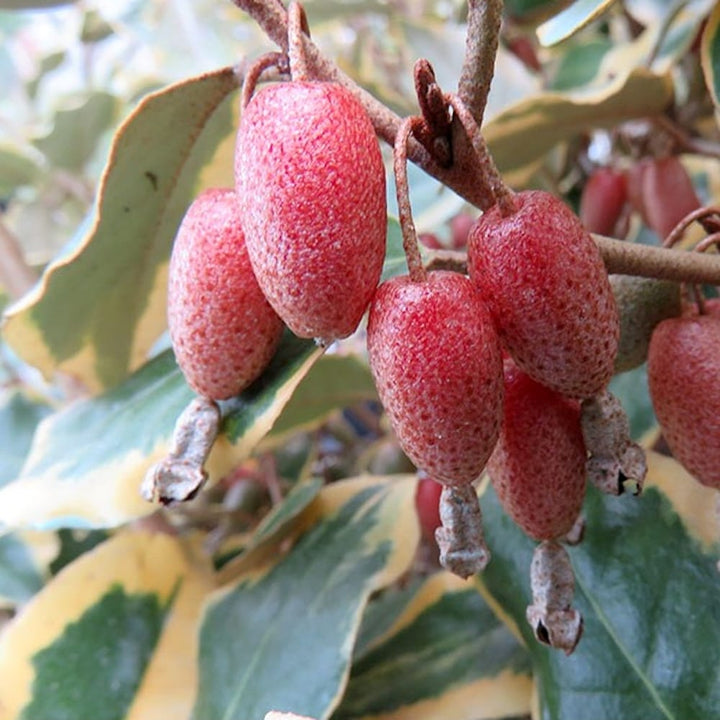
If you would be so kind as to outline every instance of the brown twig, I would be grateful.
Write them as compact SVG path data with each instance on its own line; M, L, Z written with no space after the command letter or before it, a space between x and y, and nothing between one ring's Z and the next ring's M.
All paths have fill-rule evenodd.
M503 6L502 0L468 0L468 19L465 56L458 85L458 95L474 118L478 126L482 125L483 119L493 75L498 46Z

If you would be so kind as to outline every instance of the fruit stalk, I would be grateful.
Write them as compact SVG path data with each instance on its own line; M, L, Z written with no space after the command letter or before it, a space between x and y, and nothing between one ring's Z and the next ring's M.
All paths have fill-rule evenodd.
M277 69L279 76L289 76L290 69L289 68L287 55L279 52L270 52L261 56L250 66L245 74L242 84L241 99L241 108L244 110L249 103L262 76L270 69Z
M409 194L409 187L407 175L407 152L408 140L416 126L423 122L421 118L414 116L406 118L401 124L393 149L393 166L395 178L399 220L403 239L403 247L406 258L411 279L416 282L420 282L426 279L426 273L419 250L416 231L412 215Z
M293 0L288 7L288 54L291 80L296 81L308 81L311 77L310 68L305 53L303 35L310 35L306 15L301 5Z

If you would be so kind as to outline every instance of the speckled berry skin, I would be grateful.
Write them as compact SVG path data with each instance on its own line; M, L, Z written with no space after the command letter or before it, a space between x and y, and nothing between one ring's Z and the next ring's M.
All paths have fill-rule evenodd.
M175 238L169 269L168 302L168 320L171 339L177 361L189 385L199 394L217 400L225 399L239 393L261 374L274 353L283 330L283 323L264 298L252 271L240 224L240 208L234 191L227 189L210 189L199 195L188 209Z
M611 378L619 336L618 312L605 268L597 247L574 213L559 199L544 191L524 191L516 195L517 211L504 219L496 205L483 214L470 232L468 254L469 272L490 308L501 338L516 363L537 381L569 397L582 398L593 396L605 388Z
M243 113L237 137L235 161L236 184L243 204L243 222L249 254L259 283L271 305L296 335L321 339L325 343L350 335L357 327L379 281L384 259L387 217L384 166L372 124L362 106L350 92L335 83L295 82L270 85L256 94Z
M538 540L551 540L565 535L572 527L581 509L585 492L585 469L586 453L581 430L579 404L534 381L510 361L505 361L505 394L504 417L499 441L488 463L488 473L501 503L508 514L531 538Z
M415 282L407 276L391 278L378 288L370 310L367 339L370 365L380 398L401 446L413 463L436 480L453 486L472 482L480 475L498 437L502 408L502 366L500 346L491 318L477 290L465 276L447 271L430 272L425 281Z
M656 327L651 338L648 359L648 379L651 399L664 436L675 458L704 485L720 490L720 307L711 305L709 315L691 315L665 320Z

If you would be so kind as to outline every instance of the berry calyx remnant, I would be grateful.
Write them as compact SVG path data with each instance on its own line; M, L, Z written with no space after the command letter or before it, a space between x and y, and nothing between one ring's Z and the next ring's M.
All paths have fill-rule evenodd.
M581 398L593 396L606 387L612 375L619 337L618 312L604 265L596 245L577 217L561 200L544 191L523 191L515 195L516 212L503 217L496 206L485 212L470 232L468 254L469 275L479 289L491 312L501 338L518 366L537 381L569 397Z
M236 185L243 204L243 223L249 255L258 281L270 304L297 336L317 338L325 344L351 334L356 329L378 283L385 255L386 217L385 180L383 162L374 130L365 110L353 94L336 83L292 82L265 87L252 98L241 118L235 154Z
M180 226L173 247L169 270L168 299L168 325L175 355L189 385L199 394L215 400L226 399L239 393L261 374L277 348L283 328L283 323L267 302L257 283L249 259L241 226L242 209L240 200L232 189L210 189L200 194L190 206Z

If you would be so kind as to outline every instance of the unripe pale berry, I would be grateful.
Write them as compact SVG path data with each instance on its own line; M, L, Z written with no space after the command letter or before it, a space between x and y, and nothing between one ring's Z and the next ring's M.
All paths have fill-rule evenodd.
M271 85L257 93L244 111L238 132L235 160L236 184L244 207L243 222L249 254L260 285L272 306L296 335L328 341L348 336L355 330L379 281L385 252L386 222L386 202L384 168L374 129L362 105L347 89L332 83L296 82Z
M527 191L516 194L517 211L504 218L496 205L483 214L470 232L468 255L470 275L488 304L501 337L515 362L537 381L570 397L583 398L593 396L605 388L612 376L619 335L618 312L603 261L594 242L577 217L561 200L544 191Z
M700 315L695 314L666 320L658 325L652 335L648 358L648 377L650 394L656 414L666 440L676 459L703 484L720 490L720 373L720 307L711 305L708 314Z
M626 372L646 362L651 335L655 327L663 320L680 315L681 309L680 284L671 281L623 275L611 275L610 280L620 317L620 339L615 362L615 372Z
M188 210L179 228L173 248L169 270L168 303L168 323L175 356L190 386L201 395L217 400L236 395L258 377L270 360L278 344L283 328L282 322L266 301L253 274L240 225L241 209L234 191L229 189L210 189L198 196Z
M585 471L586 453L581 430L579 404L536 382L507 360L505 366L505 394L504 417L499 441L488 463L488 473L502 505L511 518L531 537L537 540L551 540L564 535L570 531L581 509L585 491Z
M499 342L490 316L477 290L466 277L453 272L437 271L429 273L426 280L414 281L406 276L392 278L378 288L370 310L367 341L370 365L382 403L403 449L416 466L445 484L464 484L475 480L481 472L497 439L502 408L502 374Z
M604 235L613 235L616 226L621 215L627 199L627 186L625 174L608 167L602 167L595 170L590 176L583 189L580 203L579 216L582 223L589 232Z

